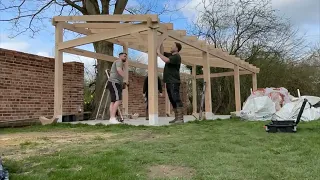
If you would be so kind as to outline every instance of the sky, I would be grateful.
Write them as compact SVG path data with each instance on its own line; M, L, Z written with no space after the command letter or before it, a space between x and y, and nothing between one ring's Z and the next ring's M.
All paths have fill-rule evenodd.
M299 30L299 34L304 36L308 44L312 45L315 44L320 43L320 0L272 0L272 6L278 15L289 19L293 26L295 28ZM1 22L0 31L0 48L8 49L50 57L54 57L54 28L51 24L50 20L46 20L41 23L36 24L44 28L33 37L29 37L31 33L25 33L18 36L13 39L9 38L11 32L10 28L12 24L5 22ZM188 29L193 19L196 18L199 13L196 11L202 8L197 5L203 0L168 0L173 4L181 8L171 16L165 15L160 15L160 20L163 22L174 22L174 29ZM79 61L84 63L87 69L91 72L95 61L92 59L68 54L64 53L64 62L73 61ZM138 52L128 51L133 53L135 58L139 58L145 63L147 63L147 55ZM13 15L14 12L4 12L0 10L0 19L4 19ZM157 3L157 10L161 9L168 1L153 1ZM51 17L57 14L51 9L41 16ZM139 4L138 0L129 0L128 6L134 7ZM89 44L81 47L81 48L93 51L93 47ZM120 52L122 48L117 46L115 50L114 57ZM158 66L163 67L164 63L159 60L158 62ZM65 40L68 40L72 35L68 34L68 36L66 35ZM0 9L2 8L0 4Z

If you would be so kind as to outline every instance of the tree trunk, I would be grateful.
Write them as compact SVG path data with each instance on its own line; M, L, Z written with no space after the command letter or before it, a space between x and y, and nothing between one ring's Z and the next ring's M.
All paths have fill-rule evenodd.
M110 70L112 63L104 60L97 60L97 73L96 77L95 94L93 103L93 107L92 118L95 118L98 110L99 105L107 79L107 77L104 70L108 69ZM106 41L102 41L93 43L94 44L94 48L97 53L99 53L113 56L113 44ZM109 115L109 105L110 101L107 102L103 100L100 108L104 108L105 107L105 103L109 103L107 104L106 113L108 117ZM107 90L105 91L106 95L105 96L110 92ZM101 109L99 113L102 113Z

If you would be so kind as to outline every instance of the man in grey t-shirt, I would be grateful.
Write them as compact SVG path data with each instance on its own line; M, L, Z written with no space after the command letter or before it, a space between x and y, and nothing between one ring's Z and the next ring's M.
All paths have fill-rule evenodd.
M118 108L121 103L122 97L123 81L124 75L125 77L124 70L124 62L126 62L127 57L127 53L120 53L119 55L119 59L115 61L112 65L110 72L110 76L108 80L107 89L109 89L111 98L110 109L109 107L110 113L110 118L109 122L113 124L117 124L119 123L116 118L116 113Z

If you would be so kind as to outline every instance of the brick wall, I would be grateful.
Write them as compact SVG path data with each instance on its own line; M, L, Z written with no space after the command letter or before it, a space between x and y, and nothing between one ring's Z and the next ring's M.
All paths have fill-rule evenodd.
M0 47L0 126L5 126L9 124L13 126L21 124L30 124L33 119L38 119L39 116L45 116L49 117L53 115L54 97L54 59L13 51L2 49ZM63 64L64 71L63 80L64 78L63 99L63 113L76 113L79 107L83 110L83 80L84 76L83 63L73 62Z
M138 75L132 72L130 72L129 77L129 85L130 83L129 90L129 114L139 113L138 114L144 118L145 114L146 104L145 104L143 96L143 87L145 76ZM164 97L158 96L159 105L158 103L159 116L165 116L165 90L164 85L162 82L163 88L162 86L163 96ZM187 113L187 93L186 89L187 84L186 83L182 83L180 89L180 96L183 102L184 106L185 113Z
M0 126L8 126L28 125L36 122L39 116L53 117L54 95L54 59L30 54L7 50L0 48ZM63 80L64 78L63 91L63 114L69 114L76 113L79 107L83 110L83 80L84 76L83 63L73 62L63 64L64 71ZM145 116L145 103L142 95L143 85L145 77L134 73L130 71L129 80L130 85L129 90L129 113L138 113L142 116ZM185 114L187 111L187 92L186 83L182 83L181 88L181 97L184 104ZM165 116L165 98L159 96L159 116ZM163 95L166 92L163 86Z

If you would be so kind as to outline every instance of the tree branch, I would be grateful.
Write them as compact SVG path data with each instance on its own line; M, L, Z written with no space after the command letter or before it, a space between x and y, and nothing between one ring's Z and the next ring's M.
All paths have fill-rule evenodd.
M125 9L125 8L127 4L128 0L117 0L115 5L114 14L122 14Z
M109 8L110 0L101 0L102 8L102 9L101 13L104 14L109 14Z
M74 2L79 2L82 0L78 1L80 0L77 1L65 0L65 2L74 8L78 10L84 15L88 15L88 14L87 10L82 7L81 7Z

